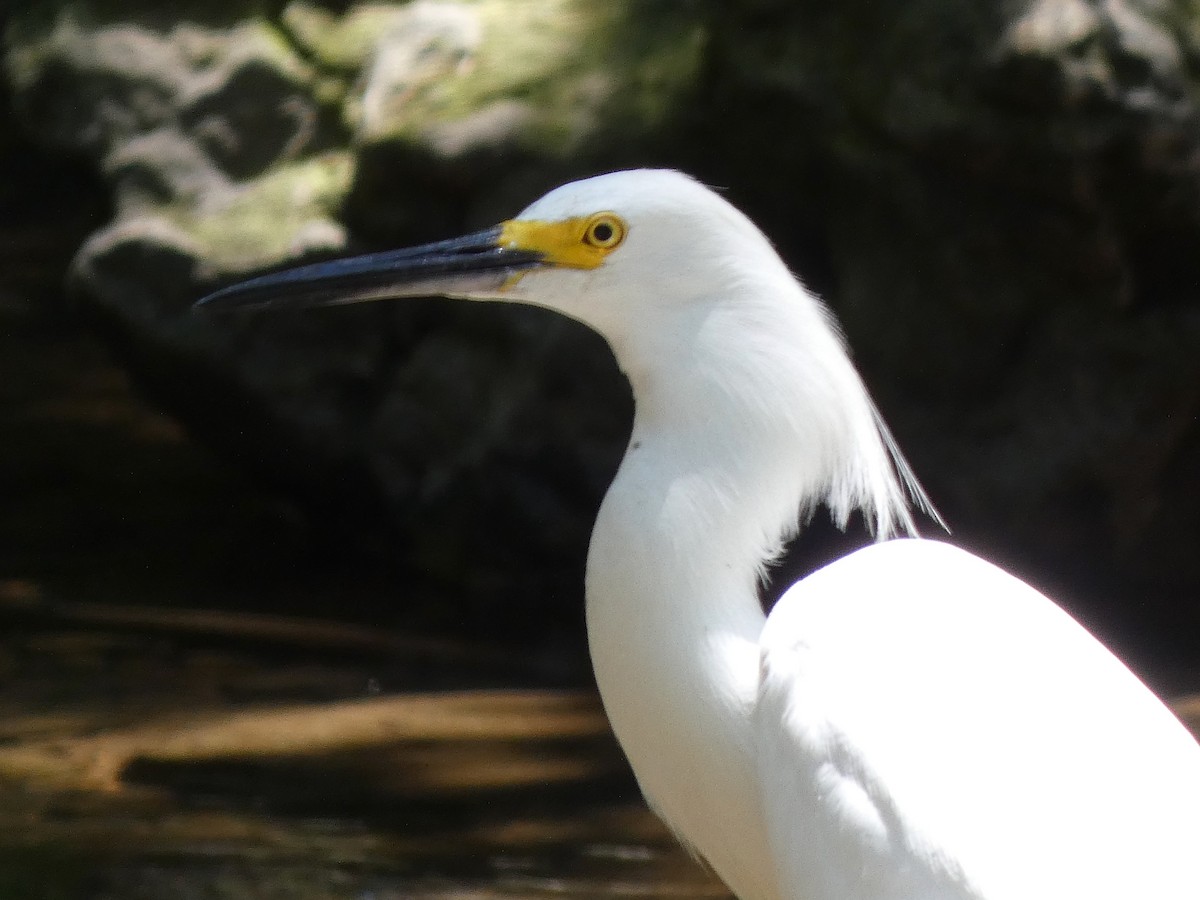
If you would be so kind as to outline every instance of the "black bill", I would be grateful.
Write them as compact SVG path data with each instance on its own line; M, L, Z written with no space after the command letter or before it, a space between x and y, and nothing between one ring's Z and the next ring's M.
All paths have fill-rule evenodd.
M194 306L207 310L276 307L320 306L406 296L486 294L500 289L508 279L541 264L544 256L536 252L502 247L499 243L501 228L497 226L470 235L409 248L311 264L264 275L219 290L199 300Z

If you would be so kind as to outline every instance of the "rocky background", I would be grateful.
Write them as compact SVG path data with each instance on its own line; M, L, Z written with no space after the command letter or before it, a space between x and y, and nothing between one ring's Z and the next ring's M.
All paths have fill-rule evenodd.
M152 402L178 419L194 438L297 507L313 532L313 552L352 558L347 579L378 571L458 605L446 616L522 631L579 628L582 565L592 516L623 448L631 402L602 342L575 325L538 311L415 300L269 316L198 317L189 305L211 288L279 264L448 236L511 215L547 188L574 177L637 164L679 167L728 190L839 315L869 385L956 538L1055 593L1152 678L1168 681L1200 659L1200 10L1191 0L1036 0L1032 2L717 0L416 0L407 3L67 0L5 10L0 253L6 326L54 307L57 322L88 321Z

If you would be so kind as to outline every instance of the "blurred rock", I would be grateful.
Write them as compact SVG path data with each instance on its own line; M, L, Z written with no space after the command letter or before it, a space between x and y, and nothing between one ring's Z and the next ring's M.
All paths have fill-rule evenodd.
M586 144L618 120L628 141L652 134L653 115L606 113L608 104L639 104L656 115L661 78L607 73L607 54L625 10L562 0L535 4L428 2L360 5L339 12L306 2L291 3L274 19L243 10L168 19L160 12L73 2L18 19L9 28L8 72L23 122L47 144L87 154L112 188L116 216L82 246L72 269L74 284L147 393L210 444L306 504L340 541L375 544L406 568L473 598L482 608L516 600L574 619L589 522L622 443L629 400L598 338L535 310L459 309L432 302L366 307L278 318L192 316L189 305L209 288L268 266L347 249L347 222L365 243L392 244L441 236L512 212L544 187L589 167L612 139ZM676 85L699 63L694 40L680 50L664 35L660 52L646 39L643 63L653 68L656 55L678 59Z
M115 217L82 246L72 271L82 294L149 393L211 445L303 502L347 541L376 543L408 566L494 610L499 602L574 610L589 521L623 444L628 397L599 340L541 312L414 301L267 317L192 317L188 306L209 288L263 268L332 253L437 238L499 220L563 179L627 165L672 164L728 189L839 314L865 374L955 535L1054 591L1132 651L1165 635L1183 650L1200 622L1200 377L1200 134L1194 61L1200 57L1200 17L1185 5L1133 0L1042 0L998 5L965 0L685 3L562 0L327 4L298 0L267 16L248 3L173 15L137 2L70 2L15 17L8 27L7 70L21 121L47 145L85 153L112 190Z

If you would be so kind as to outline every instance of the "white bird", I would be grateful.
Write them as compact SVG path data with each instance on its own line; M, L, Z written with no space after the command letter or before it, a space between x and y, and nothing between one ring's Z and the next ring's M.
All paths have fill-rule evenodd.
M762 233L724 199L680 173L637 169L563 185L495 229L423 247L307 266L230 287L201 301L210 307L337 302L427 294L537 304L578 319L604 336L633 388L636 409L629 449L599 511L588 556L586 594L589 647L605 709L650 806L744 900L1132 900L1200 897L1200 747L1162 703L1106 649L1050 600L1008 573L947 543L892 537L916 534L910 509L932 510L882 422L825 307L794 279ZM796 582L765 618L755 586L785 540L821 504L841 523L857 509L880 540Z

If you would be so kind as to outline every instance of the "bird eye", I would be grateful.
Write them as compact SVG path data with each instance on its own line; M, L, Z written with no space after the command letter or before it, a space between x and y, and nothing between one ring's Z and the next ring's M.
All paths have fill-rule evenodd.
M612 250L623 241L626 229L622 220L612 213L599 213L588 222L583 235L583 241L589 245L598 249L605 250Z

